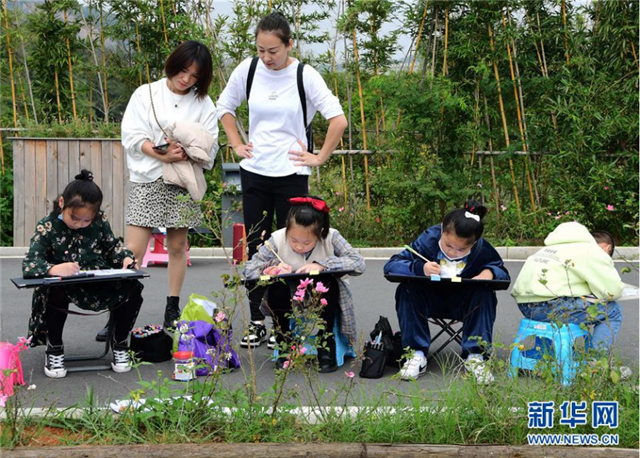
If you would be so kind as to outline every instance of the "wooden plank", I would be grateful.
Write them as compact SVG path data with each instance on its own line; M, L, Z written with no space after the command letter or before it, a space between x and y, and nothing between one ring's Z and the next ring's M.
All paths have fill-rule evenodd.
M76 140L71 140L73 141L69 141L68 157L69 161L69 165L68 178L67 183L73 180L75 176L80 172L81 163L80 156L80 142Z
M47 141L47 153L46 157L47 161L46 186L46 200L45 204L47 214L53 210L53 204L59 193L57 176L58 170L57 161L58 163L58 142L54 141Z
M120 142L113 142L112 147L112 165L113 163L112 175L113 179L112 184L113 193L112 212L110 218L113 232L117 236L124 237L124 228L125 230L124 218L126 201L128 194L125 189L125 161L123 148Z
M69 140L57 140L57 174L58 188L57 190L58 194L62 193L63 189L69 182Z
M13 140L13 185L14 189L13 218L13 245L17 247L23 247L29 244L29 239L25 237L25 181L25 175L24 171L25 165L25 157L24 153L25 145L25 140Z
M585 458L601 458L638 457L638 449L630 449L607 447L587 447L508 445L460 445L345 443L315 443L233 443L173 444L95 445L32 447L17 447L13 450L3 449L3 456L7 458L39 458L45 456L54 456L58 458L83 458L89 456L105 458L118 458L125 454L129 458L139 458L152 456L156 458L167 458L176 456L229 458L241 456L256 458L268 458L272 457L289 458L311 457L318 458L392 458L455 457L459 458L482 457L505 457L538 458L546 457L563 458L579 456Z
M35 203L36 205L35 212L36 222L48 214L46 205L47 191L46 185L47 169L47 142L39 139L36 143L35 179L36 181Z
M103 198L102 209L111 221L112 215L114 197L113 192L113 160L112 147L113 141L104 140L100 142L101 152L101 184L100 186L103 193Z
M79 151L80 167L78 172L83 169L92 170L91 156L90 145L91 142L86 140L79 140Z
M35 231L36 215L36 182L36 150L35 140L29 140L25 142L24 155L24 205L25 209L24 218L24 239L28 242Z
M91 141L90 144L91 166L92 167L88 169L93 173L94 180L99 187L102 187L102 162L101 153L102 143L99 141Z

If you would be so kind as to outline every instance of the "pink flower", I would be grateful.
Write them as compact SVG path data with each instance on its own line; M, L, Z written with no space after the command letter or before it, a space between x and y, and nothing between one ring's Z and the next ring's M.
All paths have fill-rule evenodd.
M8 400L8 396L3 394L4 395L0 395L0 407L5 407L6 401Z
M502 203L500 207L502 211L506 211L507 209L507 207L503 204Z
M553 214L551 212L547 212L547 215L550 216Z
M290 362L291 361L287 360L283 363L283 369L287 369L289 366Z
M338 210L339 213L344 212L344 207L340 207Z
M308 285L313 284L313 279L308 278L304 280L300 280L300 283L298 287L297 288L298 290L302 290L306 289Z
M376 219L375 219L377 223L380 223L381 222L381 218L380 217L376 217Z
M570 213L570 211L566 211L565 214L565 215L569 215Z
M557 220L561 218L563 216L561 215L556 215L555 218Z
M353 378L355 376L354 372L350 371L349 372L345 372L345 375L349 378Z
M301 346L299 350L299 354L303 355L307 353L307 351L308 351L306 347L302 346Z
M609 186L605 186L604 188L605 190L609 190L611 188Z
M316 289L317 292L321 293L325 293L329 291L329 289L325 287L323 283L322 282L318 282L315 289Z
M341 194L341 192L340 191L336 191L335 194L336 196L340 196Z
M218 322L222 322L226 317L225 313L221 311L215 317L215 321Z
M327 306L328 303L326 299L325 298L321 298L320 300L320 304L323 306Z
M306 290L298 290L294 296L293 299L297 301L302 302L304 301L305 293Z
M609 211L614 211L614 206L610 204L608 206L607 204L606 210Z

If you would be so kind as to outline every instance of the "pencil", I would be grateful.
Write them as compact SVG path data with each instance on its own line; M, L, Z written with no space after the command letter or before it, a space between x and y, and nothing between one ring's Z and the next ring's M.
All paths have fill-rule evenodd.
M419 257L426 262L430 262L428 259L413 249L408 245L404 245L405 250L406 249L415 255Z
M282 264L286 264L280 257L268 241L265 241L264 244L278 259Z

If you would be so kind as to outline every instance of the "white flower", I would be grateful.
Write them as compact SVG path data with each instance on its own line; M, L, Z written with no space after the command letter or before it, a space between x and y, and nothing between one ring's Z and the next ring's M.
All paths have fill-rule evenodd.
M188 332L189 328L187 323L183 323L182 325L181 323L179 330L180 334L184 334Z
M36 385L34 384L32 384L28 386L27 390L30 391L36 390Z

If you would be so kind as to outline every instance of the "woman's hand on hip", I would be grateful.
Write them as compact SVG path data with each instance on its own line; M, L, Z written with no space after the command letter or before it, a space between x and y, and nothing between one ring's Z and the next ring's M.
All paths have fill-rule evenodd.
M307 148L301 140L298 140L298 144L302 147L302 150L289 150L289 158L293 161L295 166L304 166L315 167L319 166L323 164L318 155L313 154L307 151Z
M242 144L236 146L232 148L235 154L240 157L248 159L253 157L252 150L253 152L253 145L250 141L246 145Z

